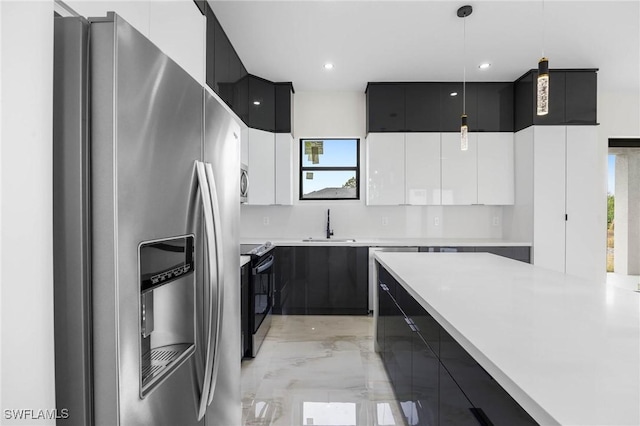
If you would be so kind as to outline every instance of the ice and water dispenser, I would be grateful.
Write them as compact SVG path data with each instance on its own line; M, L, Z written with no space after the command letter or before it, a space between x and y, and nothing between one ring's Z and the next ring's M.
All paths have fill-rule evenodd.
M149 392L166 378L195 351L195 312L194 235L144 242L139 245L140 307L140 360L141 364L140 395L143 399Z

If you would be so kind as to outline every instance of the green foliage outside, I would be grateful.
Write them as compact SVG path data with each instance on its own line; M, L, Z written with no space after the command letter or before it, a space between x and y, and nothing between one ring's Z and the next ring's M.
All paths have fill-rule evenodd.
M343 188L356 188L356 181L355 177L351 177L343 184Z
M614 212L615 196L612 194L608 194L607 197L607 227L609 228L613 222L614 218Z

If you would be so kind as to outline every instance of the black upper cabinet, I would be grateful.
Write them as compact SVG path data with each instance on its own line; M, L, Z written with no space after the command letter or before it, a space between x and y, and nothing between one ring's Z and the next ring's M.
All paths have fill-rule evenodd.
M516 81L514 84L514 130L518 131L532 125L535 112L535 105L533 101L534 81L532 73L527 73Z
M550 70L549 93L549 114L542 116L537 115L536 106L537 70L531 70L515 81L514 97L515 113L515 132L532 125L597 125L597 69L558 69Z
M534 113L533 120L533 124L538 125L544 125L565 124L565 97L566 93L565 86L565 72L550 70L549 85L549 112L545 115L537 115L537 97L535 93L537 89L537 82L538 72L534 71L532 74L534 85L534 92L532 95L533 109Z
M592 124L596 123L597 117L597 74L594 72L567 71L565 74L565 87L566 91L565 120L567 124Z
M463 112L463 83L453 82L451 83L440 83L440 104L441 114L440 131L445 132L456 132L460 131L461 123L461 116ZM465 105L466 105L465 111L468 117L468 121L469 131L477 131L477 83L466 83L465 97L466 99Z
M405 131L405 85L398 83L369 83L367 90L367 132L398 132Z
M288 89L288 96L279 98L278 107L282 114L276 114L276 85L269 81L253 75L248 74L246 69L211 8L203 1L199 6L203 9L207 20L206 29L206 84L219 95L246 124L250 127L267 131L291 132L291 94L293 90L291 83L282 83L282 93Z
M405 85L405 123L407 131L424 132L435 132L439 131L441 118L440 103L440 89L438 83L409 83Z
M219 22L214 17L214 81L213 90L220 94L220 85L232 84L230 69L230 61L231 53L233 49L232 46Z
M293 107L292 103L293 89L292 83L275 83L275 133L293 133L292 127L293 117Z
M258 77L251 75L249 77L249 99L248 103L249 115L248 125L253 128L273 132L275 128L275 87L273 83Z
M476 110L477 118L477 127L473 130L483 132L512 132L514 127L514 84L510 82L494 82L489 83L482 83L476 84L477 92L477 106Z

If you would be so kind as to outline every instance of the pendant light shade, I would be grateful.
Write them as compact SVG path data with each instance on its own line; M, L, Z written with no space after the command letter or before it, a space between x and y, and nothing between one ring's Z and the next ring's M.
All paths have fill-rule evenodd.
M460 137L461 142L460 147L461 151L468 151L468 128L466 110L466 38L466 17L470 15L473 11L472 6L468 5L460 7L457 11L457 16L463 19L463 91L463 106L461 118Z
M461 117L461 133L460 131L461 139L461 150L463 151L467 151L468 149L468 133L467 116L468 115L464 114Z
M549 68L548 59L544 57L540 59L538 66L537 89L537 115L544 115L548 114L549 110Z

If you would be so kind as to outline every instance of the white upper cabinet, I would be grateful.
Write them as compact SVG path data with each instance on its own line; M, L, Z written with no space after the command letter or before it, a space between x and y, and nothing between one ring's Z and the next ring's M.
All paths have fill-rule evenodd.
M478 196L477 204L494 205L514 205L514 137L513 133L502 132L498 133L477 133L477 156Z
M367 162L367 205L397 205L405 203L405 174L404 133L370 133L367 138Z
M291 205L293 201L293 140L291 134L283 133L275 133L249 128L243 131L243 139L246 138L246 145L244 139L241 144L241 161L248 165L249 186L247 204L256 205Z
M441 161L442 173L442 205L470 205L478 203L477 148L477 133L469 133L468 144L468 150L464 151L461 150L460 133L441 133L441 143L442 157Z
M406 133L405 138L405 200L406 204L415 205L441 205L441 199L440 135L441 133Z
M248 152L249 184L247 204L255 205L271 205L275 204L275 134L260 130L248 128Z
M275 133L275 204L282 205L293 205L293 200L293 138L291 134L287 133Z

